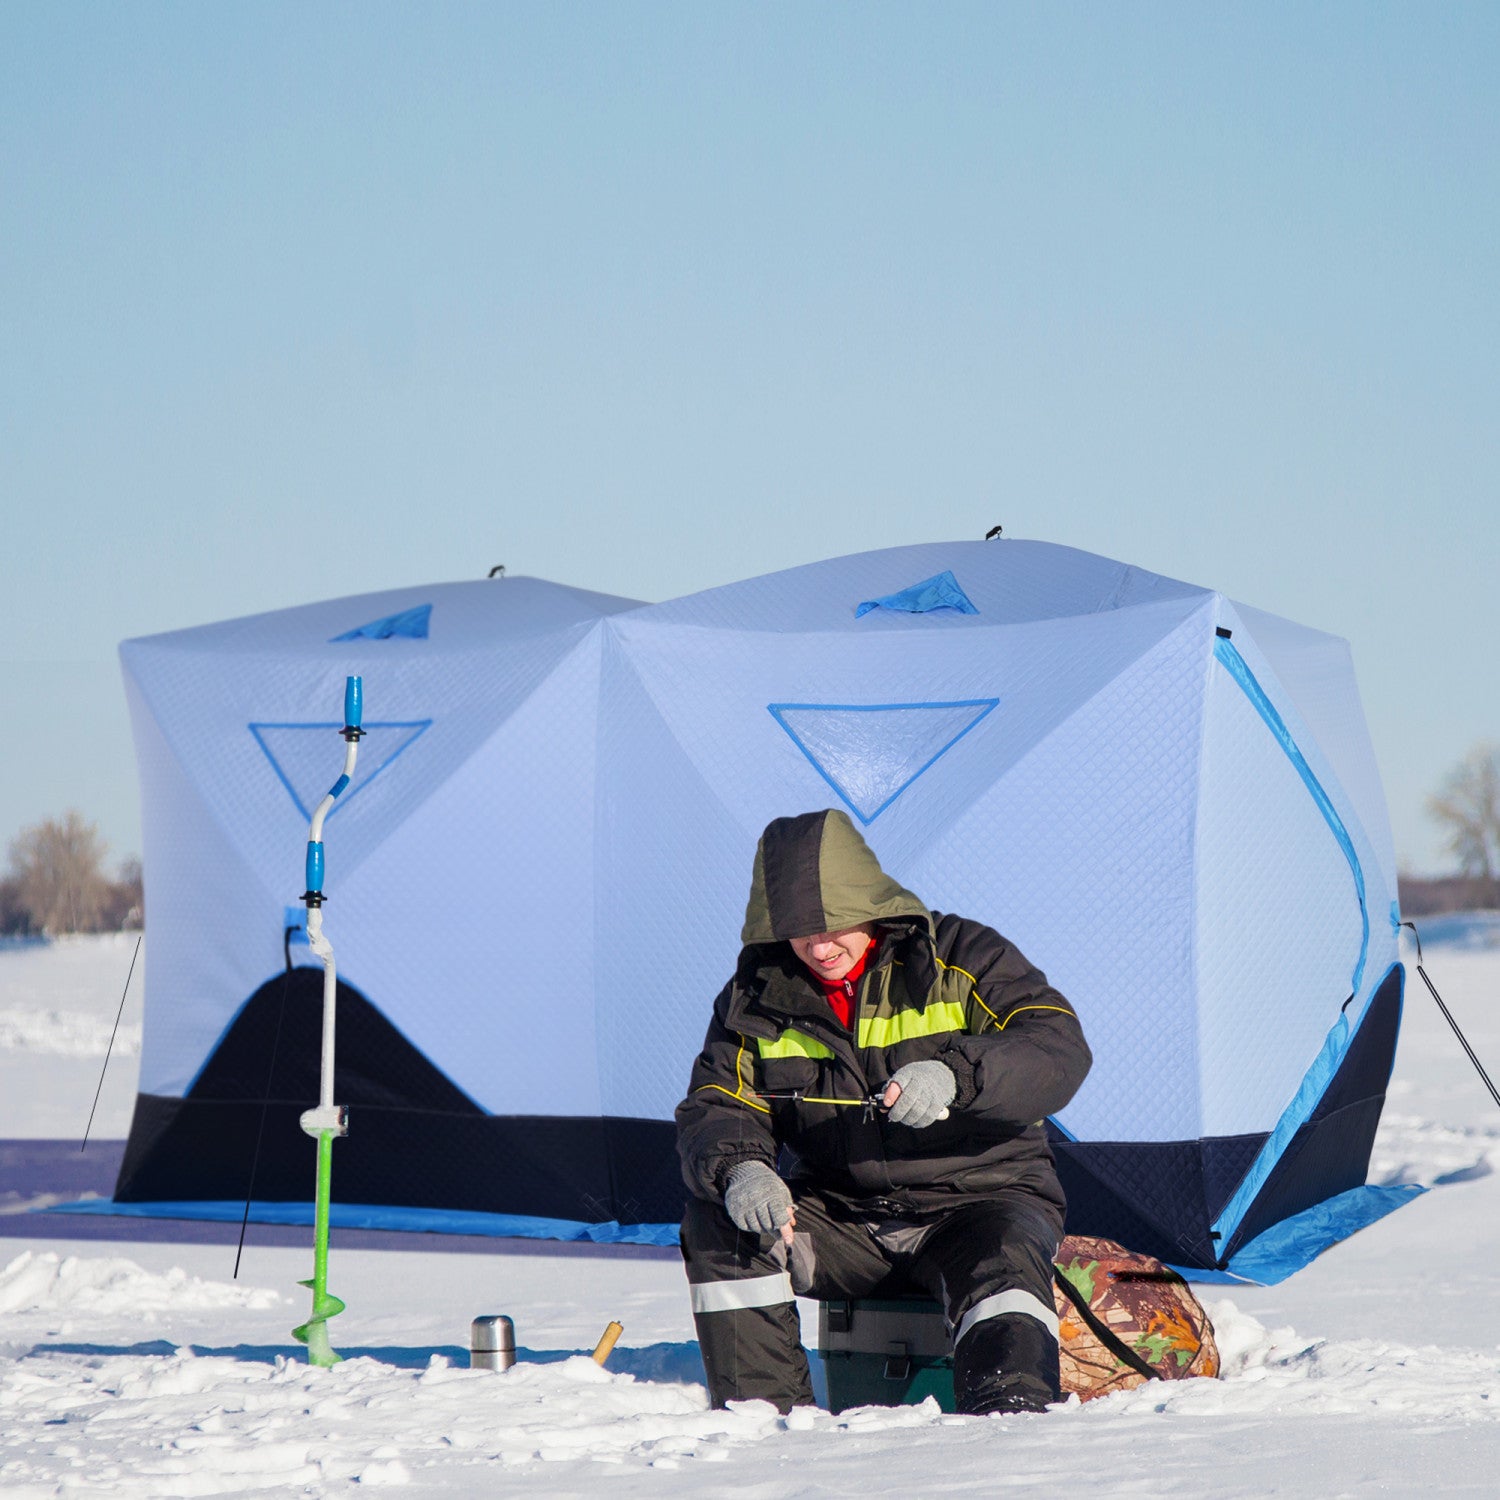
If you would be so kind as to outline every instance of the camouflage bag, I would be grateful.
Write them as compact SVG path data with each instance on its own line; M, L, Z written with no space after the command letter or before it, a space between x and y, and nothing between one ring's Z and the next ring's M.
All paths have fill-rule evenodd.
M1058 1250L1055 1269L1055 1300L1060 1322L1061 1387L1064 1395L1077 1394L1083 1401L1140 1385L1147 1380L1218 1376L1220 1363L1211 1322L1195 1294L1181 1276L1150 1256L1132 1253L1110 1239L1086 1236L1067 1236Z

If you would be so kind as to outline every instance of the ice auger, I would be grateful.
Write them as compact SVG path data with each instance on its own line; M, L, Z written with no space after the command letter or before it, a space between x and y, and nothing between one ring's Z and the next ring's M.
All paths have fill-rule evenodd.
M322 930L324 858L322 826L337 797L349 786L354 771L362 728L362 678L353 675L346 679L342 736L347 743L342 774L318 805L312 817L306 854L306 890L302 898L307 908L307 941L324 965L320 1091L318 1105L299 1116L302 1130L317 1140L315 1219L315 1261L313 1278L299 1283L312 1289L312 1312L307 1322L293 1330L293 1336L307 1345L310 1365L331 1366L342 1358L331 1348L325 1322L345 1309L345 1303L327 1291L327 1263L333 1139L347 1133L347 1109L334 1103L336 996L337 980L333 950Z

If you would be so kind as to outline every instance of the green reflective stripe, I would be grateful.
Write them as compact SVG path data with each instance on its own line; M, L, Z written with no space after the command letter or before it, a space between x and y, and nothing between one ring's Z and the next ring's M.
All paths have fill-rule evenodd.
M858 1046L862 1048L890 1046L913 1038L963 1030L966 1022L965 1006L954 1002L928 1003L926 1010L902 1009L888 1016L861 1017L858 1026Z
M833 1057L832 1049L810 1036L790 1027L774 1040L757 1039L760 1059L765 1060L800 1057L812 1059Z

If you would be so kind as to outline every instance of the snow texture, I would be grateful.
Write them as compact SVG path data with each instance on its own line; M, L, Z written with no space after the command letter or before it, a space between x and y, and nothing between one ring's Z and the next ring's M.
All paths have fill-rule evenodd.
M1434 1189L1275 1288L1202 1288L1225 1360L1224 1379L1151 1386L1037 1417L961 1418L924 1406L778 1414L762 1402L709 1411L678 1265L600 1248L565 1257L539 1245L495 1256L400 1250L332 1249L329 1286L350 1305L330 1326L346 1361L331 1370L310 1370L288 1330L305 1315L311 1250L248 1245L238 1281L229 1246L0 1239L0 1489L7 1500L60 1496L356 1496L371 1488L413 1498L501 1494L686 1497L731 1490L751 1500L812 1496L911 1497L986 1494L1195 1497L1493 1495L1500 1462L1500 1324L1494 1292L1500 1253L1500 1115L1414 974L1403 1037L1370 1180L1423 1183ZM0 1136L80 1135L104 1051L48 1054L52 1072L38 1071L34 1036L85 1037L118 1006L131 944L108 939L0 950L0 1016L23 1018L0 1034ZM1446 942L1427 942L1427 969L1492 1073L1500 1059L1500 953L1460 923ZM519 1363L506 1374L467 1369L468 1321L497 1310L516 1320ZM125 1133L136 1057L116 1047L120 1099L95 1124L106 1138ZM627 1332L603 1369L587 1355L611 1317Z

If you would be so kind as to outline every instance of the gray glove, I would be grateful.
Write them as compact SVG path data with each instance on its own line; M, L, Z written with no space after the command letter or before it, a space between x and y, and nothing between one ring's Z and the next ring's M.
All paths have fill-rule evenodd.
M941 1061L927 1060L906 1064L893 1075L890 1082L900 1087L899 1097L889 1108L888 1118L892 1123L905 1125L911 1128L924 1128L945 1117L957 1091L957 1080L951 1069Z
M766 1234L774 1233L791 1218L793 1200L790 1189L774 1170L763 1162L751 1160L738 1163L730 1172L724 1201L726 1210L734 1223L742 1230Z

